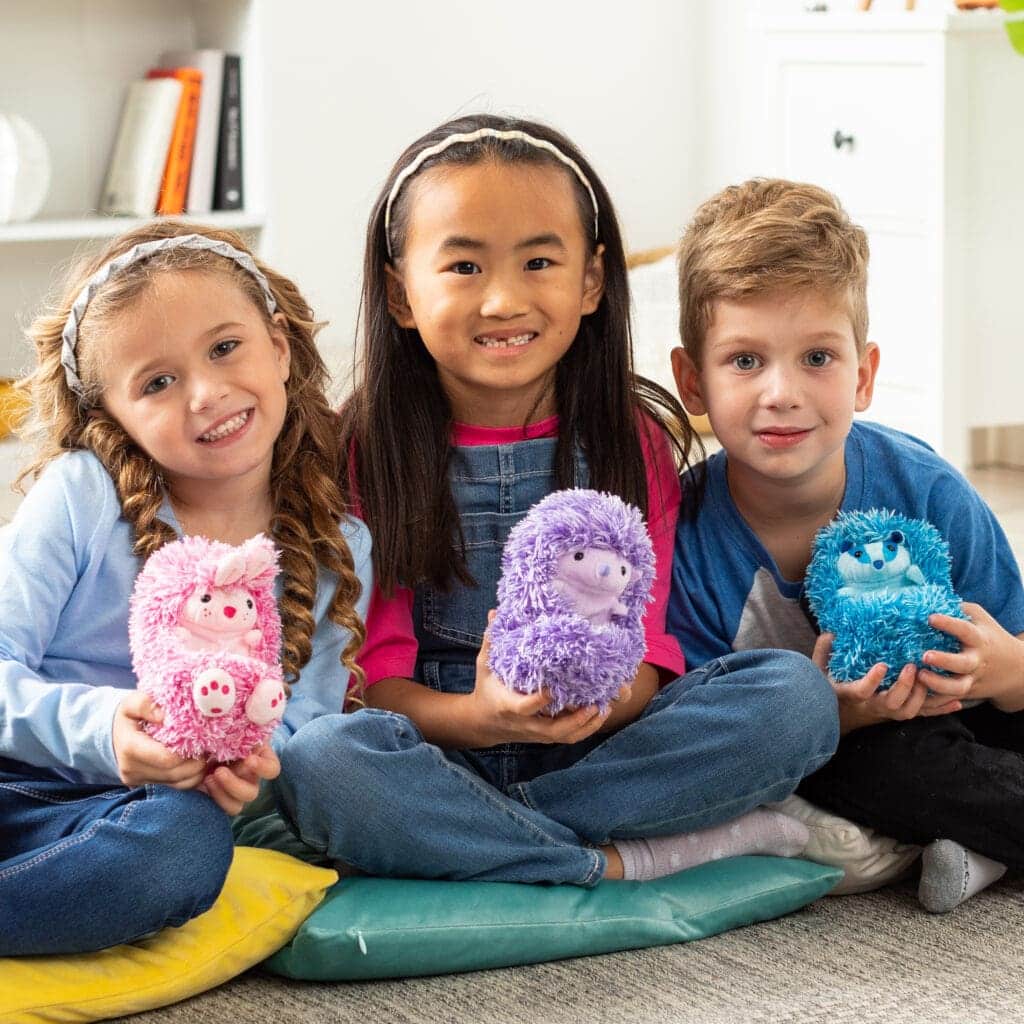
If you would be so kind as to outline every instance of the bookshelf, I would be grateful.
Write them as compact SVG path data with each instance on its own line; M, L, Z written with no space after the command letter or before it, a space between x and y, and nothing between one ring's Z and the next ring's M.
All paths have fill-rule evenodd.
M144 219L100 216L96 212L128 82L143 77L163 50L215 47L242 54L242 136L246 210L212 213L197 219L242 231L250 241L258 241L265 224L266 167L261 66L261 0L45 0L4 0L3 29L0 33L0 106L29 120L46 137L51 159L51 188L45 204L36 220L0 226L0 377L18 375L32 358L21 333L41 303L62 280L63 268L86 247L142 223Z

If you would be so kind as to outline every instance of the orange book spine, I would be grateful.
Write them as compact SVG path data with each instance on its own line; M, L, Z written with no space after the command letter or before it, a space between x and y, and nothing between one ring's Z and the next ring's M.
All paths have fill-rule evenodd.
M174 215L183 213L186 209L188 188L195 139L202 82L202 73L198 69L186 67L153 69L147 74L148 78L173 77L182 81L183 87L161 185L156 213L163 215Z

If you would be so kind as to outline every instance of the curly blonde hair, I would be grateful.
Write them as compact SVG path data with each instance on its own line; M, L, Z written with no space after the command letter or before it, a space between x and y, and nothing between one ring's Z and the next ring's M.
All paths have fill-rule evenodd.
M718 299L739 300L778 291L814 290L833 295L847 305L859 354L865 350L868 329L867 290L868 242L864 229L853 223L835 196L818 186L779 179L754 179L724 189L700 205L682 239L679 253L680 335L684 349L699 368L704 339L712 318L713 304Z
M110 474L135 537L134 552L143 560L177 535L158 515L165 496L159 467L102 407L96 342L112 319L119 316L146 290L156 273L164 271L195 271L228 276L252 301L270 327L283 329L290 347L290 373L286 383L286 417L274 447L270 483L273 512L269 529L279 549L284 591L279 604L282 621L282 660L286 677L294 683L311 656L319 566L336 575L337 582L328 612L331 620L351 633L340 659L355 680L356 699L365 687L365 676L355 657L365 638L365 629L354 608L362 590L350 550L339 525L348 511L339 486L341 459L338 419L326 396L329 376L314 339L322 327L293 282L261 263L235 232L163 219L128 232L85 261L70 276L61 301L31 324L29 334L37 353L37 368L16 385L29 398L30 410L19 432L36 452L15 483L20 488L63 452L84 449L94 453ZM80 325L77 355L85 394L77 395L68 386L61 360L62 334L72 304L87 279L107 263L142 242L188 234L201 234L254 256L286 321L282 328L271 320L257 279L231 260L204 250L181 247L164 250L117 273L94 296Z

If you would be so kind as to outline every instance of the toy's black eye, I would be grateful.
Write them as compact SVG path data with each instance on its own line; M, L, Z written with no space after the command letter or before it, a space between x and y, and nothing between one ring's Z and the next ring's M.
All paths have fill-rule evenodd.
M576 551L573 556L574 560L578 562L584 559L584 551Z
M859 549L854 552L854 557L856 558L860 558L863 552Z
M209 603L212 599L211 595L207 593L201 597L201 603Z
M626 576L627 574L627 568L623 565L620 570L622 576Z
M896 550L896 546L892 544L888 544L890 545L887 545L887 549L891 552Z
M253 602L251 599L247 599L246 603L248 608L251 609L253 608Z

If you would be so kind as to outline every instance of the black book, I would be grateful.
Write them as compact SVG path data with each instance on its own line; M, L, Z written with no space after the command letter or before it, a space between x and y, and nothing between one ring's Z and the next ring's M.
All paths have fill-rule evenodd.
M219 138L213 201L213 210L237 210L243 208L242 129L241 112L241 57L234 54L225 54L220 117Z

